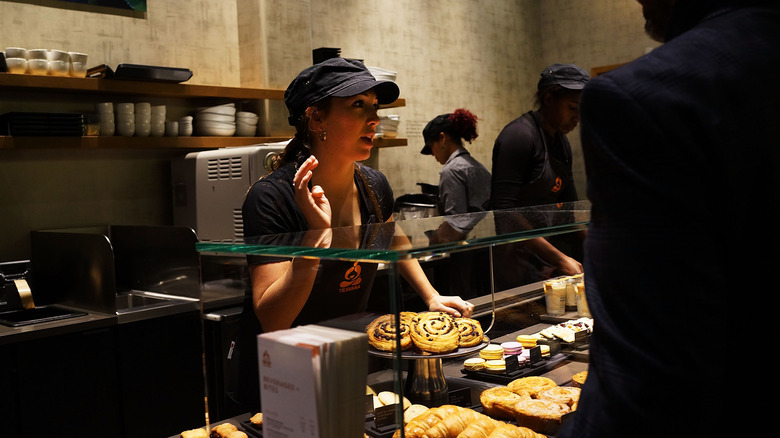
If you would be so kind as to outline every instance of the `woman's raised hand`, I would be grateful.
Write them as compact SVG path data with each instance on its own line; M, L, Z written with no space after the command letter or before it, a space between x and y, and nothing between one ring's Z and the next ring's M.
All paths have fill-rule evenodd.
M302 211L311 229L322 229L331 227L331 218L332 216L330 204L323 190L320 186L316 185L309 189L309 184L312 178L313 170L319 165L315 156L310 155L297 170L293 180L293 187L296 203Z

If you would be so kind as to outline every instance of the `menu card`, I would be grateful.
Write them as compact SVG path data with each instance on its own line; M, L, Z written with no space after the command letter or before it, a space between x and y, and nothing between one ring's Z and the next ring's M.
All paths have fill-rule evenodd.
M365 425L364 399L367 370L367 337L364 333L314 325L307 325L259 335L257 339L261 397L263 409L263 437L269 438L362 436Z

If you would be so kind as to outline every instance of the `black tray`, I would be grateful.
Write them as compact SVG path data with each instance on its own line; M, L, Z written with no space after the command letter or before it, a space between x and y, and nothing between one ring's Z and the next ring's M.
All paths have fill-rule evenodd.
M533 364L525 364L513 372L494 373L481 370L475 371L461 369L461 373L468 378L482 381L486 381L505 385L516 379L528 376L540 375L546 372L559 363L567 358L566 354L558 353Z
M178 68L155 66L122 63L118 65L113 74L113 79L120 79L144 81L165 82L179 83L189 80L193 74L191 70L183 68Z

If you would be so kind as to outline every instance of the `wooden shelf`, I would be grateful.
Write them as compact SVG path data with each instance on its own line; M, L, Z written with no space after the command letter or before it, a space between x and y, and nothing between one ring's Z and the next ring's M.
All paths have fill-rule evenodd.
M23 93L29 91L31 102L40 99L48 93L65 97L89 94L104 95L108 99L117 96L161 97L167 98L188 99L210 98L224 100L283 100L284 90L231 87L158 82L109 79L58 77L21 74L0 73L0 96L6 90ZM119 136L45 137L22 137L0 136L0 149L44 149L77 148L84 149L151 148L209 149L249 145L261 143L284 141L290 137L125 137ZM375 142L376 148L404 146L408 141L402 138L378 138ZM405 107L405 99L400 99L384 108Z
M69 148L92 149L117 149L121 148L134 149L152 148L151 149L169 148L194 150L244 146L265 143L279 142L289 140L289 137L217 137L203 136L181 137L134 137L112 136L77 136L63 137L41 136L36 137L18 136L0 136L0 149L56 149ZM379 138L375 140L375 148L405 146L408 141L404 138L395 138L391 139Z

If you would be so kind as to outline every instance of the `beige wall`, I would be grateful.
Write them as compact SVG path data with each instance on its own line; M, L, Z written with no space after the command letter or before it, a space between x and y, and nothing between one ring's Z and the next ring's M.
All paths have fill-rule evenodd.
M82 51L90 54L89 65L105 63L113 67L122 62L191 68L195 74L191 83L237 86L284 88L298 71L310 64L313 47L341 47L343 56L364 59L366 63L399 72L397 80L408 106L384 111L401 115L400 135L409 138L409 146L379 150L369 162L386 173L397 195L418 191L417 182L437 183L440 166L430 157L420 155L422 127L434 116L464 106L479 116L479 137L468 149L489 168L493 140L504 125L530 108L538 72L550 62L574 62L586 68L629 61L654 44L643 34L640 9L634 0L149 0L147 16L139 18L41 6L46 0L0 1L0 47L13 46ZM169 151L0 150L0 261L28 257L29 231L34 229L103 224L166 224L170 222ZM283 121L287 116L279 102L268 106ZM578 155L574 158L580 184L584 179ZM575 132L570 136L578 154L579 143Z

